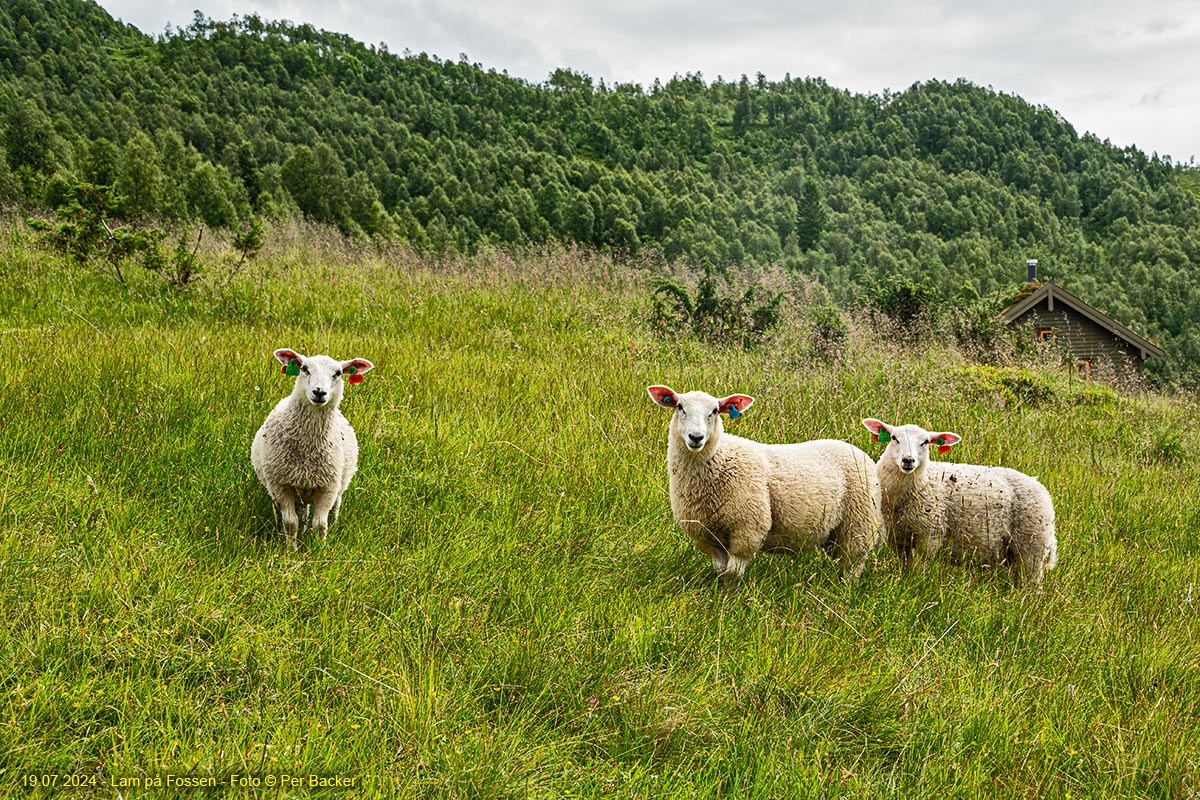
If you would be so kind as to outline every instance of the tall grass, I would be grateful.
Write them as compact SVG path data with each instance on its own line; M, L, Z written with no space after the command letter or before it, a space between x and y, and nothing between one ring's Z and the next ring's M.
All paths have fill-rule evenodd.
M0 241L0 603L0 788L37 796L21 776L52 773L98 777L81 795L114 796L113 780L170 775L349 776L366 795L417 797L1188 797L1196 795L1200 696L1200 507L1195 500L1198 408L1191 399L1119 394L1039 370L981 368L942 345L898 342L853 323L843 357L813 358L800 307L776 335L747 353L652 329L645 271L575 252L434 262L279 230L258 262L226 280L233 256L217 246L205 253L208 274L182 292L136 274L128 290L39 250L17 225ZM759 402L730 429L763 442L842 437L878 455L858 421L865 415L955 430L965 439L948 458L1008 465L1038 476L1057 500L1060 561L1041 594L1013 587L1008 573L938 564L907 574L883 551L860 582L846 587L826 555L759 556L738 592L724 593L671 519L664 462L667 420L644 395L647 384L753 394ZM249 465L249 441L270 408L290 388L269 353L280 346L371 359L378 367L342 401L362 443L361 467L327 543L287 550Z

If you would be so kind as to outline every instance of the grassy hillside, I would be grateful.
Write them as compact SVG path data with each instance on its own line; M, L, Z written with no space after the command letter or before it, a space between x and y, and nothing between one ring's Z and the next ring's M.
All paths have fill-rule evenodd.
M1042 278L1062 281L1089 303L1161 345L1167 354L1149 367L1160 384L1200 388L1200 201L1186 189L1189 170L1166 159L1080 133L1056 111L965 81L926 81L893 93L853 94L818 77L726 80L694 74L665 76L646 86L598 82L565 66L535 85L465 59L394 53L304 23L266 20L251 15L220 22L197 13L189 24L154 38L115 20L91 0L9 0L0 6L0 205L40 211L63 205L76 181L116 187L120 219L236 229L259 217L325 221L352 237L403 241L420 252L451 253L563 243L622 254L660 253L668 259L735 273L770 265L817 278L846 306L896 277L928 284L950 303L962 293L1008 292L1023 279L1026 258L1039 258Z
M500 255L436 262L397 252L358 251L305 232L274 231L261 260L229 279L234 254L211 247L205 280L183 292L135 278L129 291L34 248L26 229L7 227L0 242L0 425L0 575L5 626L0 634L0 784L7 793L53 794L23 787L24 774L96 776L95 796L113 796L105 782L160 776L344 776L374 796L453 797L1192 796L1198 789L1200 514L1195 504L1198 407L1191 401L1119 394L1044 372L982 368L939 346L925 352L880 339L854 324L846 358L827 366L809 354L803 311L751 353L664 337L652 327L642 271L567 252L513 264ZM844 586L826 555L759 556L739 592L719 592L705 559L672 523L664 462L667 416L648 401L645 385L755 394L757 405L730 429L763 441L842 437L879 455L857 420L870 415L957 430L965 439L947 458L1008 465L1040 476L1058 503L1060 562L1041 593L1013 589L1006 574L941 565L907 575L883 552L859 584ZM362 441L361 469L327 543L286 550L248 463L249 440L269 409L290 387L269 353L279 346L372 359L378 368L342 402Z

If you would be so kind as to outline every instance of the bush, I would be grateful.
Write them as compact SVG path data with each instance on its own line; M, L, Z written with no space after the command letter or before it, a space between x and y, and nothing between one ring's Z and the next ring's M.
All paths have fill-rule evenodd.
M1007 405L1021 404L1028 405L1039 405L1048 403L1054 400L1056 395L1055 389L1045 374L1039 371L1006 367L982 366L966 366L958 374L962 386L968 395L978 398L1000 398Z
M924 282L917 283L908 278L893 274L882 283L875 283L869 293L869 301L871 306L899 325L904 332L909 332L920 323L931 319L942 300L942 295L936 288Z
M153 248L148 249L144 261L146 267L162 275L167 282L174 286L186 286L200 273L200 267L196 257L203 234L203 228L199 228L194 248L190 244L190 231L186 230L180 233L170 254L165 251L161 244L161 235Z
M133 228L116 223L114 213L118 202L110 187L84 183L75 183L66 190L66 203L57 208L54 221L30 220L30 226L43 234L52 246L80 264L90 263L116 277L120 283L127 284L121 264L131 257L140 256L146 266L153 268L159 258L161 232Z
M710 269L706 269L694 292L672 279L661 278L652 280L656 321L660 325L680 325L688 327L697 337L714 342L740 341L745 346L761 341L765 334L779 322L784 293L780 292L764 299L762 294L769 294L757 285L750 285L740 297L717 294L717 280Z
M848 343L849 330L846 322L838 308L829 303L811 308L809 312L811 327L811 351L816 358L829 362L838 361L845 355Z
M1000 399L1005 405L1047 406L1052 405L1073 408L1102 406L1117 401L1119 396L1112 387L1089 382L1072 381L1068 376L1057 376L1040 369L971 365L957 371L956 376L962 391L970 398L976 400L990 398Z
M988 359L1015 352L1020 342L1029 338L1017 336L1012 328L1001 318L1001 313L1009 303L1009 297L998 293L982 298L961 299L948 309L947 322L956 340L962 349L975 358Z

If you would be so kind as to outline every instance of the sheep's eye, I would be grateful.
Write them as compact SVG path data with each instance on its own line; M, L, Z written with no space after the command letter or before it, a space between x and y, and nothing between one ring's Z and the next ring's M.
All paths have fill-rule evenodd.
M931 440L928 439L924 441L922 446L926 446L929 445Z
M343 373L339 370L335 372L333 376L335 379L340 377Z
M309 374L309 370L305 366L301 366L301 371L305 374Z
M718 414L719 412L719 408L714 408L710 414L710 416L714 416Z

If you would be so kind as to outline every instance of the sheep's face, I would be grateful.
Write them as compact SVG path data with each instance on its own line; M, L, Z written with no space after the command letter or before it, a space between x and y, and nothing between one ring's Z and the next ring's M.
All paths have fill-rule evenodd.
M866 419L862 422L878 441L888 441L887 446L880 460L880 464L887 462L893 463L902 473L911 474L921 469L928 463L930 447L935 447L940 452L946 452L962 438L951 432L930 432L916 425L893 426L876 419Z
M699 452L715 447L723 430L722 414L728 414L735 419L755 401L747 395L737 394L719 399L701 391L696 391L680 394L665 386L650 386L647 390L656 404L674 410L669 433L690 451Z
M295 374L296 380L292 395L302 398L313 406L336 408L340 402L346 380L352 380L373 368L372 364L364 359L352 359L341 363L326 355L304 356L284 347L273 354L283 364L285 374Z

